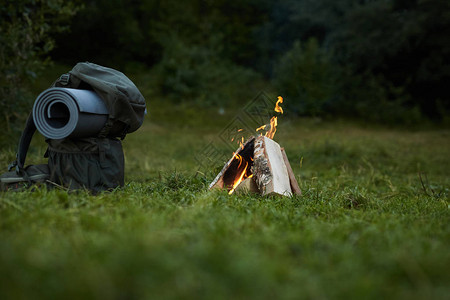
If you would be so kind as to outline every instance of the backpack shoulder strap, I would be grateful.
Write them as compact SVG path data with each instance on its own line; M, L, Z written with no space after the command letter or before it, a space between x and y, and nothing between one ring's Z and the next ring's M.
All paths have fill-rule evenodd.
M32 112L28 116L25 127L20 138L20 139L16 156L16 160L12 162L8 165L8 171L15 169L17 174L22 175L26 175L24 168L27 153L33 136L36 130L36 128L33 117ZM62 87L77 88L82 84L81 80L74 76L70 76L70 72L62 75L52 84L52 87Z
M33 135L36 130L36 127L34 122L32 113L30 113L27 119L25 127L20 138L18 147L18 151L16 155L16 160L11 163L8 167L9 172L15 167L18 174L23 172L26 157Z

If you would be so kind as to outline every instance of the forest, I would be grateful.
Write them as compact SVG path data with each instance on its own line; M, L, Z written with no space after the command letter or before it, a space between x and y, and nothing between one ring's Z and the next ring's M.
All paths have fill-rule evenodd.
M245 0L241 1L205 0L176 1L140 0L44 1L34 0L5 1L0 10L0 124L12 131L21 125L36 94L30 93L30 86L50 64L74 65L80 61L88 61L119 69L132 74L146 74L152 98L162 97L173 104L190 102L194 105L234 107L252 98L261 90L284 96L292 117L307 116L332 119L347 118L394 125L433 124L447 124L450 107L450 92L446 86L450 79L450 3L445 0L316 0Z

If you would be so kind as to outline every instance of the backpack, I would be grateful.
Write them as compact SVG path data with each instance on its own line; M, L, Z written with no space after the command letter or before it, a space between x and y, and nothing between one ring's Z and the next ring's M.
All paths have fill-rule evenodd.
M142 125L146 109L145 99L131 80L119 71L87 62L79 63L68 73L62 75L53 83L52 87L39 95L28 118L23 132L20 138L16 160L8 166L8 171L0 176L0 190L16 190L35 184L41 184L62 186L70 190L87 189L95 193L113 189L124 184L124 156L121 142L127 134L135 131ZM84 114L93 120L102 120L103 124L98 131L87 136L85 131L81 134L73 134L59 139L49 138L39 126L41 121L38 116L36 105L42 97L47 97L49 93L62 93L66 93L73 98L77 96L89 105L89 102L96 97L100 99L106 110L97 116L93 115L91 110ZM48 157L48 164L24 167L26 156L31 140L37 128L45 136L48 147L44 157ZM53 114L56 121L60 116L52 110L50 105L47 110L42 112L44 119ZM83 105L77 102L78 113L83 114ZM79 123L83 125L84 119L80 119ZM61 103L57 99L54 103Z

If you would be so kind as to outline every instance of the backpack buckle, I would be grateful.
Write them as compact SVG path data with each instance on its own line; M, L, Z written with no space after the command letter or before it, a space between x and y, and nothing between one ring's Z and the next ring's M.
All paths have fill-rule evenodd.
M16 173L18 175L22 175L22 174L24 170L24 169L19 166L17 158L15 161L11 162L8 166L8 172L13 170L14 168Z
M70 74L68 73L66 73L61 75L58 81L58 83L65 86L68 85L68 84L70 80Z
M8 171L10 171L17 167L18 165L17 158L15 161L11 162L8 166Z

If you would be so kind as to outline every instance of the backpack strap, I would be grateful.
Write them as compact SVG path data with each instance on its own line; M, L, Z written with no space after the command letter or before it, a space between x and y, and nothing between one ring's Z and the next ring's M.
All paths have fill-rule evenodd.
M25 174L24 167L25 161L28 149L32 139L33 135L36 130L36 127L34 122L32 113L30 113L27 119L25 127L20 138L18 147L18 151L16 155L16 160L11 163L8 167L8 171L11 171L15 167L17 174Z

